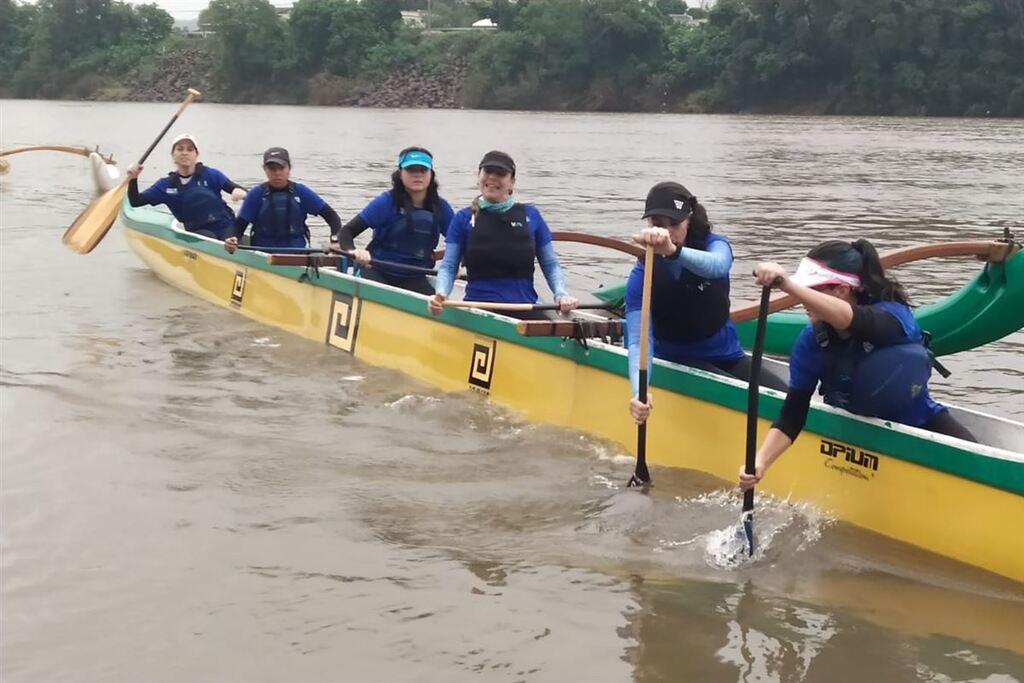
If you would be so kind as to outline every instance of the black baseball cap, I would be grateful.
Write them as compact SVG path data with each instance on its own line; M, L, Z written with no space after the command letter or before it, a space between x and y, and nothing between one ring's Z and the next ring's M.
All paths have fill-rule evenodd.
M271 147L264 152L263 157L263 165L273 164L290 166L290 156L287 150L281 147Z
M645 206L645 211L642 218L646 218L654 216L661 216L666 217L676 222L681 222L692 214L696 198L681 184L674 182L661 182L652 187L647 196Z
M514 177L516 173L516 166L514 161L511 156L504 152L494 150L486 153L481 160L478 168L482 169L486 167L492 167L506 170Z

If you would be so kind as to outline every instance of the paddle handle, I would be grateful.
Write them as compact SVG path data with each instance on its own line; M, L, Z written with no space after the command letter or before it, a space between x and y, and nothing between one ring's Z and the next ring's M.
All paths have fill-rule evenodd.
M475 308L483 310L506 311L536 311L559 310L559 305L554 303L539 304L519 303L483 302L473 301L455 301L445 300L441 306L455 308ZM594 304L579 304L576 309L609 309L609 304L603 302Z
M138 162L139 166L143 165L146 160L156 146L163 138L174 123L183 112L201 93L195 89L189 88L186 97L170 120L165 126L156 138L146 150Z
M754 343L751 356L750 376L748 386L746 437L746 448L745 473L754 474L756 470L757 426L759 407L759 379L764 347L766 326L771 290L771 286L764 286L762 290L758 314ZM744 493L743 513L752 512L754 500L754 491L752 487Z

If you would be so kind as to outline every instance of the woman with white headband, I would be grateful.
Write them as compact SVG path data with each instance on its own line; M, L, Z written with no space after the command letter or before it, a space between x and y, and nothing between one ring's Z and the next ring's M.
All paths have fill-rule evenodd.
M756 455L756 474L748 475L740 470L740 486L745 490L756 484L775 460L784 453L803 428L812 396L820 381L820 391L826 403L857 414L885 419L974 442L974 436L951 415L947 408L930 399L927 384L932 363L902 285L886 275L873 245L863 238L852 243L836 240L824 242L811 250L791 277L778 263L759 263L753 276L760 286L773 285L797 299L806 309L810 323L801 333L791 350L789 390L782 409Z

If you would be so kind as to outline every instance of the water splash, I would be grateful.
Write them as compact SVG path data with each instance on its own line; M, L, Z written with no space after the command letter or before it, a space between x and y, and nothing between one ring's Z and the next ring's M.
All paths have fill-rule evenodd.
M702 515L709 518L731 516L733 523L723 528L715 528L687 539L660 542L658 551L694 546L703 549L704 561L714 569L736 570L778 556L784 546L786 552L801 552L820 539L823 529L836 520L832 517L808 502L795 502L767 494L759 495L754 512L754 551L751 556L748 552L747 541L740 518L742 495L737 491L720 489L685 499L677 496L676 502L682 506L703 508Z

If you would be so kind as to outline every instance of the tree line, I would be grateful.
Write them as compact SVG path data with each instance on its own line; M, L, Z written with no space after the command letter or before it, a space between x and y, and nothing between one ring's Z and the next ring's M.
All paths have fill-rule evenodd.
M401 10L426 10L424 0L297 0L286 19L266 0L211 0L200 21L210 35L199 43L212 56L210 100L305 103L313 77L334 77L369 86L396 72L442 73L455 59L466 65L460 104L480 108L645 111L778 112L799 111L852 114L1024 116L1024 0L720 0L707 11L688 7L680 0L432 0L431 27L464 26L486 16L497 23L498 31L427 31L402 23ZM173 33L171 16L154 5L131 5L119 0L41 0L36 4L0 0L0 94L28 97L85 96L91 79L130 79L160 55L190 42Z

